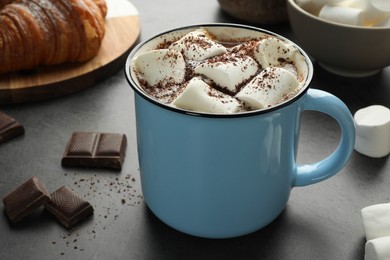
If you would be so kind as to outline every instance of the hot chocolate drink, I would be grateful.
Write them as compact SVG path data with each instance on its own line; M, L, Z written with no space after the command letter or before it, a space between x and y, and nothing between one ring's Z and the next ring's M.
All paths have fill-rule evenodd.
M308 70L304 57L294 45L278 37L268 34L233 36L226 32L213 31L213 28L199 28L180 34L157 38L154 44L134 58L131 69L141 87L147 94L160 102L185 110L210 113L229 114L268 108L286 101L297 93L305 82Z
M336 97L323 91L309 88L313 73L311 60L299 46L277 34L257 28L241 25L216 23L183 27L159 34L138 45L129 55L126 61L125 74L130 86L134 91L134 107L140 176L145 203L154 214L167 225L191 235L210 238L224 238L240 236L257 230L270 223L284 210L293 187L309 185L329 178L342 168L353 151L355 134L353 118L344 103ZM334 118L340 126L341 134L340 143L332 154L321 161L310 164L301 165L296 163L300 132L300 121L302 113L308 110L324 113Z

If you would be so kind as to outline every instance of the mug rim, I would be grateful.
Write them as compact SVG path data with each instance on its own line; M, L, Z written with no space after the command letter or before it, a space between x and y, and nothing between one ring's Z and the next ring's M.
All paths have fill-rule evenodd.
M313 72L314 70L312 62L307 54L299 45L285 37L271 31L261 28L246 25L231 23L202 23L200 24L194 24L173 28L154 35L136 45L129 54L126 60L124 69L125 71L125 76L130 86L134 91L134 92L147 101L164 109L169 110L174 112L191 116L214 118L234 118L254 116L271 112L287 106L293 103L305 94L309 88L313 77ZM149 42L163 35L178 31L186 30L194 28L199 28L202 27L220 27L241 28L267 34L274 36L294 45L304 58L308 69L308 72L304 83L298 93L292 97L284 101L270 107L248 111L229 114L219 113L212 113L197 111L192 111L179 108L170 105L153 98L143 91L133 78L131 72L131 67L132 59L143 46Z

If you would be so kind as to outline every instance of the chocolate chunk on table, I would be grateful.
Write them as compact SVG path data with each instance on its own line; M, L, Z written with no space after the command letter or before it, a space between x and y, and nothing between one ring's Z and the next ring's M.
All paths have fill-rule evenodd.
M85 132L74 132L71 137L66 147L62 160L62 165L74 167L80 166L91 167L99 167L117 169L121 169L124 161L127 142L126 136L124 134L116 133L107 133Z
M0 144L10 139L20 135L24 134L24 127L17 121L13 118L6 114L0 111Z
M28 215L33 211L41 206L45 203L50 200L50 195L46 189L44 185L38 178L34 176L8 194L3 199L4 208L9 218L13 222L17 222L19 221Z
M70 228L75 226L87 217L93 214L94 209L90 203L84 200L71 190L65 186L63 186L51 194L51 200L45 204L45 208L55 216L65 227Z

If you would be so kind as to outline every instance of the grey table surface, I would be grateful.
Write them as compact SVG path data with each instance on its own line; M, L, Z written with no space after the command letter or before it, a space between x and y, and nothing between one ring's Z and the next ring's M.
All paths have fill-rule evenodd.
M4 197L8 192L32 176L40 178L51 192L64 185L69 186L95 207L94 216L72 230L65 229L47 211L39 210L19 224L11 224L4 213L0 215L0 259L351 259L363 259L365 239L359 210L366 206L379 203L390 202L390 166L387 158L373 159L354 152L346 167L334 177L315 185L299 188L294 188L285 211L271 224L259 231L239 238L214 240L194 237L175 231L158 220L148 209L143 200L138 167L134 113L133 93L126 81L123 70L119 70L115 75L79 93L41 102L0 106L0 110L10 115L23 124L26 130L25 134L0 145L0 198ZM216 0L184 1L175 0L155 1L131 0L140 13L141 25L141 41L159 32L183 25L213 22L240 22L222 12ZM73 131L121 132L127 134L128 142L126 159L122 171L63 168L60 162L67 141ZM325 90L341 98L347 105L352 113L365 106L379 104L390 107L390 67L385 69L377 75L361 79L344 78L330 74L314 63L315 71L312 87ZM318 113L305 112L302 119L298 162L312 162L325 157L335 149L340 135L339 127L332 118ZM260 27L276 32L295 41L289 23L278 25L265 25Z

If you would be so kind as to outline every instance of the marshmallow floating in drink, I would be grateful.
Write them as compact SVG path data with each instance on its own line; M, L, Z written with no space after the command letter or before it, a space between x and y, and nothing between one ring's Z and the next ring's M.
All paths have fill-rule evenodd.
M307 11L322 18L322 19L347 25L372 27L373 26L378 26L382 27L389 26L390 14L390 1L386 0L297 0L298 5Z
M226 48L222 45L215 42L210 39L208 32L203 29L198 29L189 33L183 37L179 40L173 43L169 48L174 49L183 53L186 58L194 60L202 60L227 52Z
M154 86L158 85L163 86L169 84L178 84L183 83L185 75L185 68L186 64L182 55L180 52L174 50L164 49L154 50L141 54L135 61L135 66L137 67L138 77L146 81L150 86Z
M354 117L356 125L356 137L355 150L362 154L366 155L370 157L384 157L390 153L390 110L386 107L378 105L374 105L359 110L355 113Z
M268 67L241 89L241 91L235 96L249 106L255 109L259 109L269 107L277 103L299 88L299 83L295 77L287 70L282 68L274 67Z
M366 242L365 247L365 253L364 260L389 260L390 258L390 236L386 236L388 237L382 237L370 240Z
M291 47L279 39L271 37L261 40L258 44L254 54L256 59L263 68L266 68L272 66L282 66L282 63L292 61L294 53L298 51L293 47Z
M230 57L222 55L214 59L209 60L196 67L194 71L197 74L203 75L210 79L219 86L226 89L232 93L236 93L238 88L242 82L247 80L257 73L259 67L257 63L251 57L247 56Z
M230 96L212 88L206 83L199 78L194 78L189 81L187 86L181 94L173 101L173 105L177 107L194 111L201 111L213 113L229 113L227 114L238 112L240 107L238 100Z

